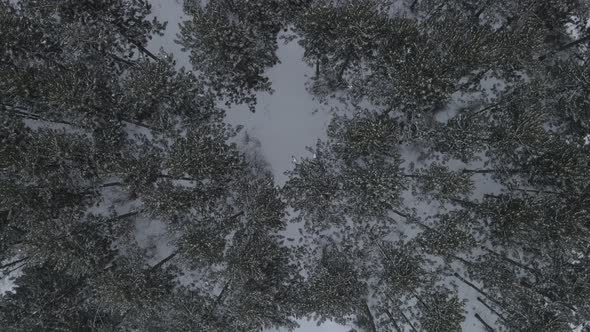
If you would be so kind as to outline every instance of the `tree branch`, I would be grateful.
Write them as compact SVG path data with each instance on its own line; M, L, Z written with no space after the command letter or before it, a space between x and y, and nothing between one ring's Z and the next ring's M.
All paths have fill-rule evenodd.
M364 304L364 308L365 314L369 323L370 328L371 332L377 332L377 329L375 324L374 317L367 302L365 300Z
M397 332L402 332L395 319L389 310L385 309L385 312L388 317L393 325L396 331Z
M539 57L538 60L541 61L545 60L546 58L550 56L578 45L585 42L590 41L590 35L587 35L564 45L558 48Z
M0 266L0 269L5 269L5 268L13 266L25 261L29 259L31 257L29 256L22 258Z
M179 249L178 249L174 251L169 255L160 261L150 268L150 271L154 271L158 269L163 265L174 258L180 251Z

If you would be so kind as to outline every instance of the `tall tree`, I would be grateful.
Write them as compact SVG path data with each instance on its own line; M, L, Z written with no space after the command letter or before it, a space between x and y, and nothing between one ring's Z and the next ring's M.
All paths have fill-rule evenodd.
M223 122L224 111L215 107L215 101L200 77L175 67L173 58L163 53L154 55L145 48L147 40L165 26L147 19L151 11L146 1L112 1L103 3L67 1L2 3L0 18L11 26L1 32L3 77L8 78L0 85L1 153L0 189L2 242L0 250L2 272L20 271L14 291L1 298L0 318L6 329L128 330L255 330L267 327L292 326L294 286L298 281L289 253L276 236L285 227L284 208L268 172L248 160L230 140L237 132ZM169 238L173 252L155 263L146 255L135 228L148 220L161 223ZM199 276L190 286L179 285L181 273L189 272ZM195 308L195 318L179 304ZM33 48L30 40L49 47ZM33 307L37 308L28 314L23 308ZM43 288L42 283L52 283L52 288Z
M276 0L253 1L241 0L219 0L207 1L204 5L200 1L188 0L184 4L185 12L192 18L181 25L180 44L190 52L190 58L194 69L201 74L210 89L228 105L233 104L246 103L251 111L255 111L256 99L255 92L260 91L273 92L269 80L263 72L279 62L276 52L277 48L277 35L282 26L279 13L280 5Z

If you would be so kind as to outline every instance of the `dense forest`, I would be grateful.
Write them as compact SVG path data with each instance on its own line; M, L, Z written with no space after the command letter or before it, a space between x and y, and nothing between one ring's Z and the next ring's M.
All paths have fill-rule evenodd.
M461 324L474 318L482 331L558 332L590 330L590 2L581 0L184 0L185 15L176 41L190 56L192 68L178 68L170 51L149 52L147 42L163 33L168 25L153 16L149 0L0 0L0 277L12 280L14 287L0 295L0 331L262 331L269 328L294 329L301 318L346 323L359 332L443 332L470 330ZM284 187L276 185L267 164L257 155L242 148L240 128L223 121L238 103L256 110L257 92L274 90L266 71L279 63L277 50L281 42L298 43L304 50L303 61L313 68L307 91L319 100L337 99L347 106L334 114L325 137L298 159ZM156 228L169 250L162 256L139 235L148 227ZM286 230L301 225L296 235Z

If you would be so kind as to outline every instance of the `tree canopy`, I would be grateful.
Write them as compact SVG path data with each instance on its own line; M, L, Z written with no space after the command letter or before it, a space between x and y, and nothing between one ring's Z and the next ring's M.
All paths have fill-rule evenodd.
M185 21L181 23L177 42L189 53L192 68L178 68L172 53L149 51L149 40L164 33L167 24L154 17L148 0L0 0L0 273L14 282L14 287L0 295L0 325L7 331L255 331L273 328L293 329L302 317L351 325L358 331L470 331L472 321L483 331L571 331L574 327L590 328L590 136L589 6L586 1L305 0L184 0ZM280 63L277 51L283 38L303 48L303 62L315 69L307 91L315 98L344 102L342 109L335 111L323 138L289 170L286 185L278 187L267 164L240 142L240 129L224 122L232 105L245 104L254 112L258 93L274 91L267 70Z

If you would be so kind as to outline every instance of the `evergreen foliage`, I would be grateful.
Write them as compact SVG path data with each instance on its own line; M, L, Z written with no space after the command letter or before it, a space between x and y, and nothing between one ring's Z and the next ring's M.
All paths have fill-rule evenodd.
M468 331L467 320L479 323L482 330L515 331L570 331L590 322L590 93L588 3L581 0L471 1L413 0L403 1L185 0L184 9L188 19L180 24L179 42L190 55L192 70L178 69L171 53L148 51L148 41L167 27L153 16L148 0L0 0L0 274L14 281L15 288L0 295L0 326L7 331L259 331L270 328L294 329L302 316L348 324L361 331ZM334 115L323 138L288 172L289 180L279 189L265 163L236 144L239 129L224 123L225 110L216 105L246 104L255 111L257 91L273 92L265 71L279 63L277 39L296 39L304 51L302 60L316 69L308 92L319 98L339 97L346 109ZM154 244L144 239L150 227L160 228L161 239ZM299 235L286 231L300 223Z

